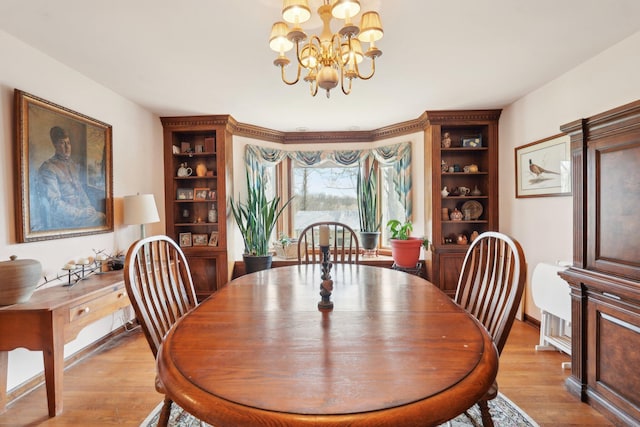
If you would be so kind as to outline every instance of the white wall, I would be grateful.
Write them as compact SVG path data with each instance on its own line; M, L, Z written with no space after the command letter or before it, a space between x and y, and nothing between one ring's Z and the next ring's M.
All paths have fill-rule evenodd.
M575 120L588 117L618 106L640 99L640 79L637 74L640 69L640 36L639 32L589 60L562 76L518 100L503 110L500 121L500 229L518 240L524 248L529 266L529 280L536 264L540 262L572 261L572 197L552 197L515 199L515 179L514 148L532 142L560 133L560 126ZM530 279L525 304L525 313L539 320L540 312L530 297Z
M139 237L139 226L122 226L122 197L129 194L154 193L163 222L147 226L147 234L158 233L164 231L162 128L158 118L140 107L5 33L0 30L0 57L4 58L0 75L0 145L1 149L0 172L0 260L8 260L10 255L38 260L42 263L44 275L54 277L68 260L93 255L92 249L103 249L110 253L127 249L131 242ZM76 238L69 238L30 243L16 244L15 231L15 215L20 214L14 210L14 175L16 166L14 162L14 107L13 96L16 88L109 124L113 126L113 189L115 200L115 232ZM42 353L17 349L9 353L8 391L43 371ZM82 331L79 338L65 347L65 354L69 355L108 333L122 324L123 318L130 313L116 313Z

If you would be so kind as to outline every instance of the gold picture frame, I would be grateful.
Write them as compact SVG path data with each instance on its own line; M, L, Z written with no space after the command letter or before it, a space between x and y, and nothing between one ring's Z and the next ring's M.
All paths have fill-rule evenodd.
M558 134L553 136L524 145L515 148L516 186L516 198L563 196L571 196L571 171L570 140L567 134Z
M210 190L211 189L203 187L201 188L194 188L194 195L193 199L198 201L202 201L209 200L209 196Z
M112 126L15 88L14 99L16 136L15 155L16 207L16 239L18 243L81 236L113 231L112 152Z

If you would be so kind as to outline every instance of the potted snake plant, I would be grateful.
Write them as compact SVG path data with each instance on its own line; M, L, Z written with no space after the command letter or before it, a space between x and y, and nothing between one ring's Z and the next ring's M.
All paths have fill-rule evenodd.
M255 182L250 183L248 171L246 175L248 193L246 202L235 201L230 198L230 204L233 215L243 237L244 247L243 259L245 263L246 272L250 273L270 268L272 261L272 254L269 247L269 241L278 219L291 200L290 199L280 207L281 198L277 196L267 201L263 180L259 175Z
M380 213L378 208L377 175L372 163L367 176L363 176L359 172L357 182L357 198L360 228L360 238L363 249L368 250L373 250L377 247L380 234L381 220Z

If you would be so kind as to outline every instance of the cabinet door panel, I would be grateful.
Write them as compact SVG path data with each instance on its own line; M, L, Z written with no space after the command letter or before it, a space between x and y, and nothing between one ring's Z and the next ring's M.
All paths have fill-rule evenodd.
M588 354L589 367L588 380L589 387L597 393L635 417L640 419L640 396L637 392L640 388L640 353L637 346L640 341L640 314L636 313L607 304L594 301L589 306L590 341L593 345L589 345Z
M194 285L199 301L217 290L216 284L218 260L214 257L200 257L191 256L188 259Z
M637 187L640 182L640 134L634 138L628 136L612 141L596 143L590 149L589 166L592 171L589 191L593 193L593 199L597 202L590 207L594 213L588 217L589 227L593 230L596 241L588 256L589 264L593 269L635 279L640 279L640 223L637 219L638 212L631 207L640 206L640 192ZM595 193L597 188L607 189Z
M439 288L452 297L455 295L465 253L445 253L440 255L439 276Z

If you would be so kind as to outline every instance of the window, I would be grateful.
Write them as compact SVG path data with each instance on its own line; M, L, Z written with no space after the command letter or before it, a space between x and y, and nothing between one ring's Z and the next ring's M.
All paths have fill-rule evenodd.
M389 246L389 232L386 226L387 222L391 219L398 219L403 223L405 218L405 209L400 199L400 196L397 190L398 186L398 175L395 167L390 165L381 165L379 175L381 181L379 186L380 190L380 197L379 201L382 211L381 237L380 241L382 246Z
M374 161L379 169L379 187L380 195L379 204L382 216L382 246L388 246L388 234L385 226L389 219L396 218L403 221L412 216L411 196L411 143L406 142L364 150L330 150L288 151L251 145L246 145L245 161L249 171L262 172L268 198L280 194L283 201L288 199L284 194L289 194L295 198L284 213L283 223L278 226L278 237L282 232L294 238L309 224L321 221L333 221L345 223L355 230L359 230L359 221L356 188L360 163ZM289 175L284 173L283 163L288 165Z
M311 167L292 165L292 192L295 197L292 203L293 233L296 237L307 226L312 223L322 221L334 221L347 224L355 230L359 228L356 188L358 167L349 167L337 165L331 162L327 162L320 165Z

